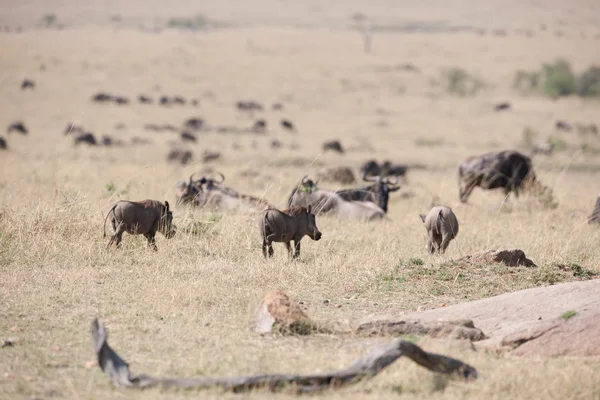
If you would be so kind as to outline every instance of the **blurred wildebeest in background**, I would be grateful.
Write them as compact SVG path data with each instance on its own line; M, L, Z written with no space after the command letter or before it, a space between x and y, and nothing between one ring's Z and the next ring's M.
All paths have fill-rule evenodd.
M202 129L204 125L204 121L200 118L193 117L185 121L184 126L186 128L192 130L197 131Z
M192 133L187 131L184 131L180 133L180 137L182 141L187 142L197 142L197 140L196 136Z
M186 149L179 147L174 147L169 150L167 157L168 162L177 162L184 165L190 163L193 158L193 154L191 150Z
M253 100L248 100L246 101L238 101L236 104L237 109L241 111L262 111L263 109L263 105Z
M139 103L144 104L152 104L153 102L152 98L149 97L144 95L139 95L138 98Z
M600 194L597 198L594 208L592 212L588 218L588 223L591 224L596 223L600 223Z
M568 132L572 130L572 126L567 122L562 120L558 120L557 122L556 120L555 127L558 131L559 130L567 131Z
M393 164L387 160L380 165L374 160L370 160L361 165L360 172L362 176L370 177L381 176L379 177L396 176L404 176L408 169L408 165L402 164Z
M284 107L282 103L276 102L277 103L273 103L271 108L275 111L283 110Z
M282 119L280 122L281 126L285 129L291 131L295 131L295 127L293 123L289 120L286 119Z
M111 95L106 93L105 93L102 92L98 93L92 97L92 101L97 102L106 102L111 101L115 98Z
M253 212L263 210L267 208L273 208L266 200L253 196L238 193L236 190L222 184L225 178L222 173L218 173L221 179L217 180L211 176L203 177L198 180L193 180L193 173L190 177L188 182L182 181L178 181L176 185L176 195L178 199L178 204L189 204L200 207L218 210L236 210L244 212Z
M84 143L93 146L97 145L98 143L93 133L89 132L82 132L74 135L74 143L76 146Z
M32 80L26 79L22 82L21 86L21 90L32 89L36 88L35 87L35 82Z
M251 129L252 132L257 133L264 133L266 130L267 124L265 120L264 119L263 119L256 120Z
M5 150L7 150L8 149L8 145L6 139L2 137L0 137L0 149Z
M289 253L294 259L300 256L300 243L302 238L307 235L313 240L318 241L322 236L316 224L316 219L312 211L310 204L308 207L291 207L283 211L275 209L268 209L263 212L259 221L259 226L263 242L262 247L262 251L265 258L267 257L267 249L269 257L273 257L273 252L272 242L284 242ZM293 255L290 243L293 239L294 243L294 250Z
M206 163L217 160L218 159L221 157L221 153L220 152L205 150L202 158L203 162Z
M356 182L355 176L351 168L347 167L340 166L338 167L328 167L324 168L317 172L317 178L322 181L329 182L336 182L342 184L351 184Z
M332 151L337 152L343 154L344 150L339 140L334 140L330 141L324 142L322 147L323 151Z
M124 231L130 234L143 234L146 238L148 242L148 246L152 246L156 251L155 235L157 231L160 232L168 239L172 238L176 232L176 228L173 222L173 215L169 208L169 203L165 200L164 205L160 202L155 200L131 201L121 200L112 206L110 210L107 214L104 221L104 237L106 237L106 221L112 212L111 222L114 230L114 234L108 242L107 250L113 242L119 248Z
M122 146L125 144L122 140L118 139L116 139L108 135L103 135L102 140L102 144L108 147L115 146L113 147Z
M344 200L336 191L319 189L314 181L305 176L294 188L288 199L288 207L297 206L307 207L309 204L317 214L330 214L345 218L365 220L372 220L385 218L385 213L377 204L367 201L350 201Z
M495 105L494 108L495 111L500 111L509 110L511 107L510 103L506 102L502 102Z
M29 132L22 121L16 121L12 123L7 127L7 133L17 132L23 135L27 135Z
M372 182L372 184L365 187L354 189L346 189L335 191L339 196L345 200L350 201L356 201L371 202L377 205L387 214L389 197L389 193L394 192L399 190L398 181L398 177L370 177L363 175L363 180L366 182Z
M507 196L510 192L514 192L517 198L519 194L519 190L523 184L527 180L533 183L536 179L530 158L516 151L503 151L499 152L492 152L477 156L468 157L458 166L459 190L460 202L466 202L474 188L479 186L483 189L490 189L503 188Z

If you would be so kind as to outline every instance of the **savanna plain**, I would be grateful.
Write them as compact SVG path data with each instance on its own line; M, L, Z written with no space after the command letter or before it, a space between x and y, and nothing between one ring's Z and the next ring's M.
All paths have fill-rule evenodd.
M517 70L539 70L543 64L564 58L577 73L600 61L600 3L589 1L351 1L255 2L8 0L0 10L0 127L21 119L27 126L29 135L4 134L10 148L0 152L0 338L18 336L18 344L0 349L0 398L145 398L272 397L266 390L240 395L217 390L197 391L130 390L114 388L93 361L89 330L92 318L99 317L107 324L110 345L129 362L133 372L162 376L221 376L269 373L314 373L343 367L388 338L363 338L352 334L353 322L368 315L431 309L532 287L582 279L600 272L599 229L586 223L600 189L600 136L556 130L555 121L600 125L599 101L573 95L555 98L514 88ZM227 185L284 209L292 188L302 178L328 166L349 166L356 171L369 158L421 166L408 171L399 191L390 195L388 220L368 223L317 215L323 238L317 242L304 238L300 260L289 261L283 245L275 243L275 258L264 261L256 216L176 207L175 184L195 173L223 172ZM523 398L600 398L600 360L592 358L520 358L478 350L453 340L418 339L422 348L459 358L478 369L477 381L444 380L402 358L371 380L345 388L317 393L310 397L351 398ZM459 202L456 167L467 156L513 148L528 154L536 140L555 143L554 153L531 158L538 178L552 189L557 208L546 207L534 196L505 197L503 192L476 190L465 205ZM106 213L118 199L141 200L149 198L171 203L178 232L172 240L157 234L157 253L148 248L143 237L124 235L122 249L107 251L102 225ZM307 315L347 333L300 336L261 336L248 330L252 313L267 290L282 290L304 306ZM460 232L444 255L429 255L425 248L425 231L419 217L434 204L450 205L460 221ZM195 116L212 125L250 127L258 118L267 121L266 133L200 132L197 143L182 143L177 133L145 131L144 124L180 125ZM538 265L532 268L488 265L465 266L452 260L493 248L520 248ZM108 134L125 142L126 146L76 146L64 130L73 121L98 135ZM155 98L176 94L199 103L165 107L137 102L139 93ZM188 165L167 162L167 153L173 145L189 148L195 156ZM100 91L128 96L131 104L97 104L90 98ZM251 113L236 110L236 101L250 99L263 103L265 110ZM339 139L346 148L345 154L322 152L323 141ZM373 26L370 52L365 51L360 26ZM204 163L204 151L219 151L221 158ZM278 122L284 118L294 122L295 132L283 129ZM34 90L20 90L24 78L36 81ZM508 101L512 108L497 113L493 105ZM449 71L461 71L459 81L448 82ZM148 139L149 144L131 144L134 137ZM320 182L320 186L336 189L340 184ZM296 397L285 389L278 397ZM283 109L271 110L272 103L282 103ZM202 226L190 234L185 227Z

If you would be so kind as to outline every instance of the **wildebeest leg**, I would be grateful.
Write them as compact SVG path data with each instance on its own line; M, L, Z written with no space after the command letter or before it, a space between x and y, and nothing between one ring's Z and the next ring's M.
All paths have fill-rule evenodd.
M151 247L156 251L157 251L157 247L155 241L155 232L152 231L145 234L144 235L148 242L148 246Z
M288 251L288 253L291 257L292 255L292 249L291 244L288 240L288 242L285 242L286 247Z
M295 250L293 255L293 259L298 258L300 254L300 240L294 240L294 244Z

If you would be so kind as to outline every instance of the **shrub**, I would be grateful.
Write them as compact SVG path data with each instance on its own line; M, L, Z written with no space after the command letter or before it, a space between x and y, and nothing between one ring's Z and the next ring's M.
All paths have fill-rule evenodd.
M463 97L475 95L478 92L485 87L484 81L472 75L462 68L450 68L442 71L442 84L446 92L452 95Z
M577 95L584 97L600 97L600 67L596 66L591 66L580 75L577 81Z
M541 90L546 95L552 97L568 96L576 93L577 89L576 77L572 72L569 63L565 60L560 59L552 63L543 65L542 70Z

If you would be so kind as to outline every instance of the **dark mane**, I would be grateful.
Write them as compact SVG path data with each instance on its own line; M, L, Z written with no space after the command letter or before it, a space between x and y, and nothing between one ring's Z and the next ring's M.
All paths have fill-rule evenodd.
M301 213L306 211L307 213L307 209L305 207L299 206L293 206L282 211L283 213L292 216L296 216L301 214Z

